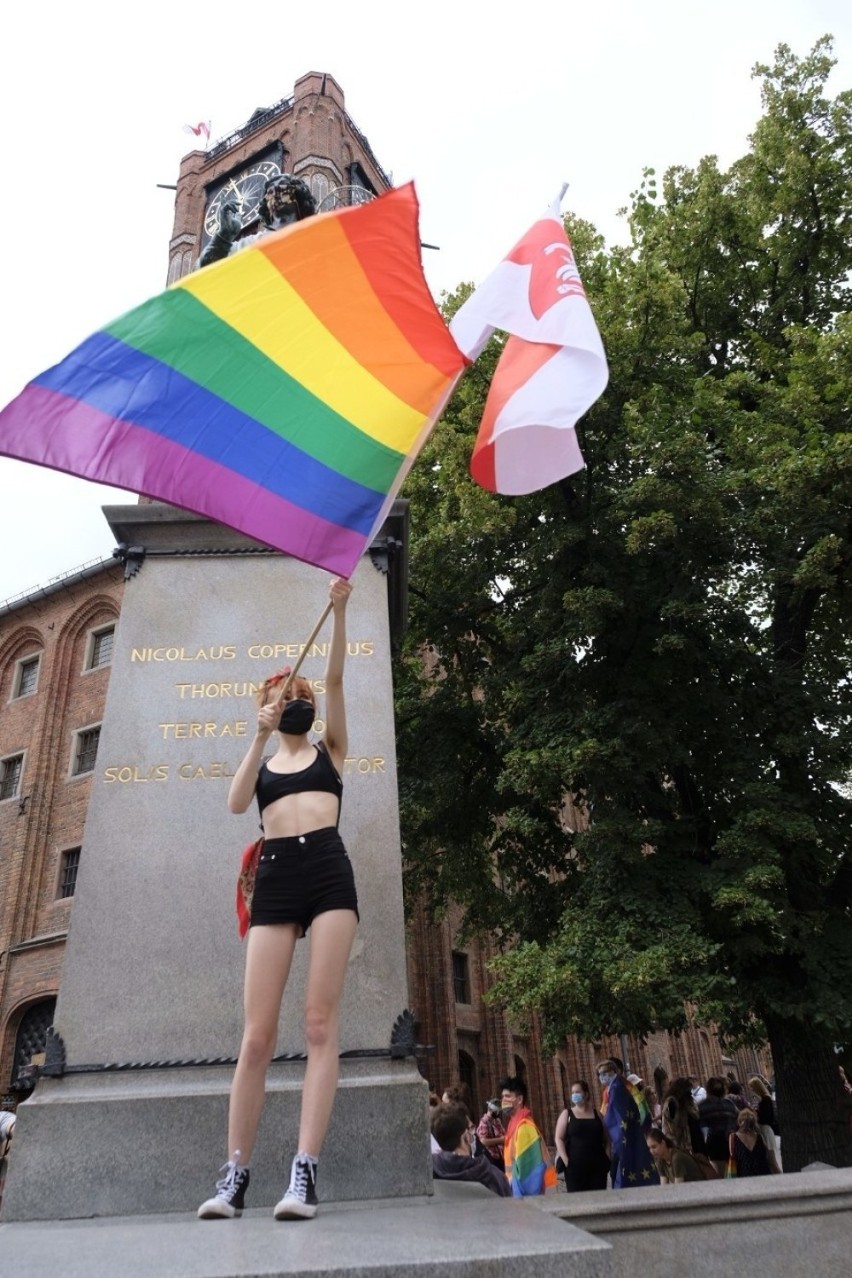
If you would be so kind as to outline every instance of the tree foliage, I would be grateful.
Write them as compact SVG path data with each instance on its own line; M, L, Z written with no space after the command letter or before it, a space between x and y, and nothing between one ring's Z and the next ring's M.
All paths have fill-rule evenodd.
M412 509L411 625L396 673L401 795L408 892L440 909L452 900L463 906L468 926L500 940L497 992L517 1018L540 1010L552 1045L562 1036L680 1029L691 1015L739 1039L769 1034L778 1069L788 1166L818 1154L832 1162L851 1162L847 1126L827 1090L837 1085L830 1045L850 1037L852 970L852 801L840 786L852 767L849 671L852 652L852 315L852 91L827 97L832 42L825 36L804 59L780 45L771 66L758 66L764 108L745 155L724 172L713 157L667 171L660 186L649 168L626 210L629 244L609 249L587 222L566 221L610 361L610 386L579 427L586 470L528 498L495 497L472 484L466 469L500 338L467 374L406 486ZM832 1117L829 1136L816 1138L802 1104L801 1067L810 1052L816 1104ZM589 820L579 833L564 819L566 794Z

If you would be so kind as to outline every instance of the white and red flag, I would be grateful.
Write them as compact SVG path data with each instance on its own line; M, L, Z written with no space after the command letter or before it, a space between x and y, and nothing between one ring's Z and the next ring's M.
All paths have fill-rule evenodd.
M182 127L184 132L193 134L197 137L205 137L205 143L209 142L210 137L211 125L210 121L203 121L196 124L186 124Z
M560 196L457 312L449 326L457 345L472 360L478 356L496 328L510 334L492 380L470 466L472 477L485 488L505 495L521 495L541 489L582 468L584 463L574 429L577 421L603 392L609 378L602 340L591 312L559 210Z

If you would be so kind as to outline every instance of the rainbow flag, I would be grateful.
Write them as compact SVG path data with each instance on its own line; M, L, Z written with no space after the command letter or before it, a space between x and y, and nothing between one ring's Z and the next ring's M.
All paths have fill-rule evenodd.
M556 1174L542 1136L531 1116L529 1109L523 1107L510 1120L504 1143L504 1156L506 1173L510 1183L513 1197L521 1197L541 1195L556 1184Z
M652 1124L652 1117L645 1093L644 1088L625 1080L625 1085L637 1108L640 1122L643 1130L649 1128ZM599 1112L603 1118L606 1114L609 1102L609 1087L604 1087Z
M652 1122L652 1117L645 1093L644 1088L632 1083L628 1082L627 1085L631 1095L636 1105L639 1114L640 1124L643 1130L650 1127Z
M306 219L183 279L87 339L62 362L34 379L0 414L0 453L149 496L195 511L309 563L348 577L383 520L395 494L467 365L431 298L421 269L417 198L411 183L364 205Z

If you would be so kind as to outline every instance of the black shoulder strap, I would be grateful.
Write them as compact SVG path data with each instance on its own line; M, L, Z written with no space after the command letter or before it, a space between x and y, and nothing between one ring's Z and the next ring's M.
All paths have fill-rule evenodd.
M340 787L340 794L338 800L338 812L336 824L336 828L339 827L342 805L343 783L342 779L335 766L331 758L324 740L321 740L316 743L318 753L334 776Z

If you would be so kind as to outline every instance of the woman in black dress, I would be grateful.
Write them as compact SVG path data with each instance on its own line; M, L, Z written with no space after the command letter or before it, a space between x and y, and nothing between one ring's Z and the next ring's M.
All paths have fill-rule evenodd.
M765 1082L757 1076L749 1078L749 1087L754 1095L758 1098L758 1104L756 1109L758 1128L769 1153L770 1159L780 1164L779 1155L779 1142L780 1132L775 1105L771 1092Z
M567 1192L581 1192L606 1188L610 1161L609 1141L603 1122L592 1102L588 1084L581 1079L571 1084L570 1105L561 1112L556 1124L555 1141L557 1152L556 1168L563 1173Z
M768 1150L759 1130L757 1115L753 1110L746 1108L738 1114L737 1133L730 1136L730 1156L737 1178L780 1173L780 1169L774 1157Z

